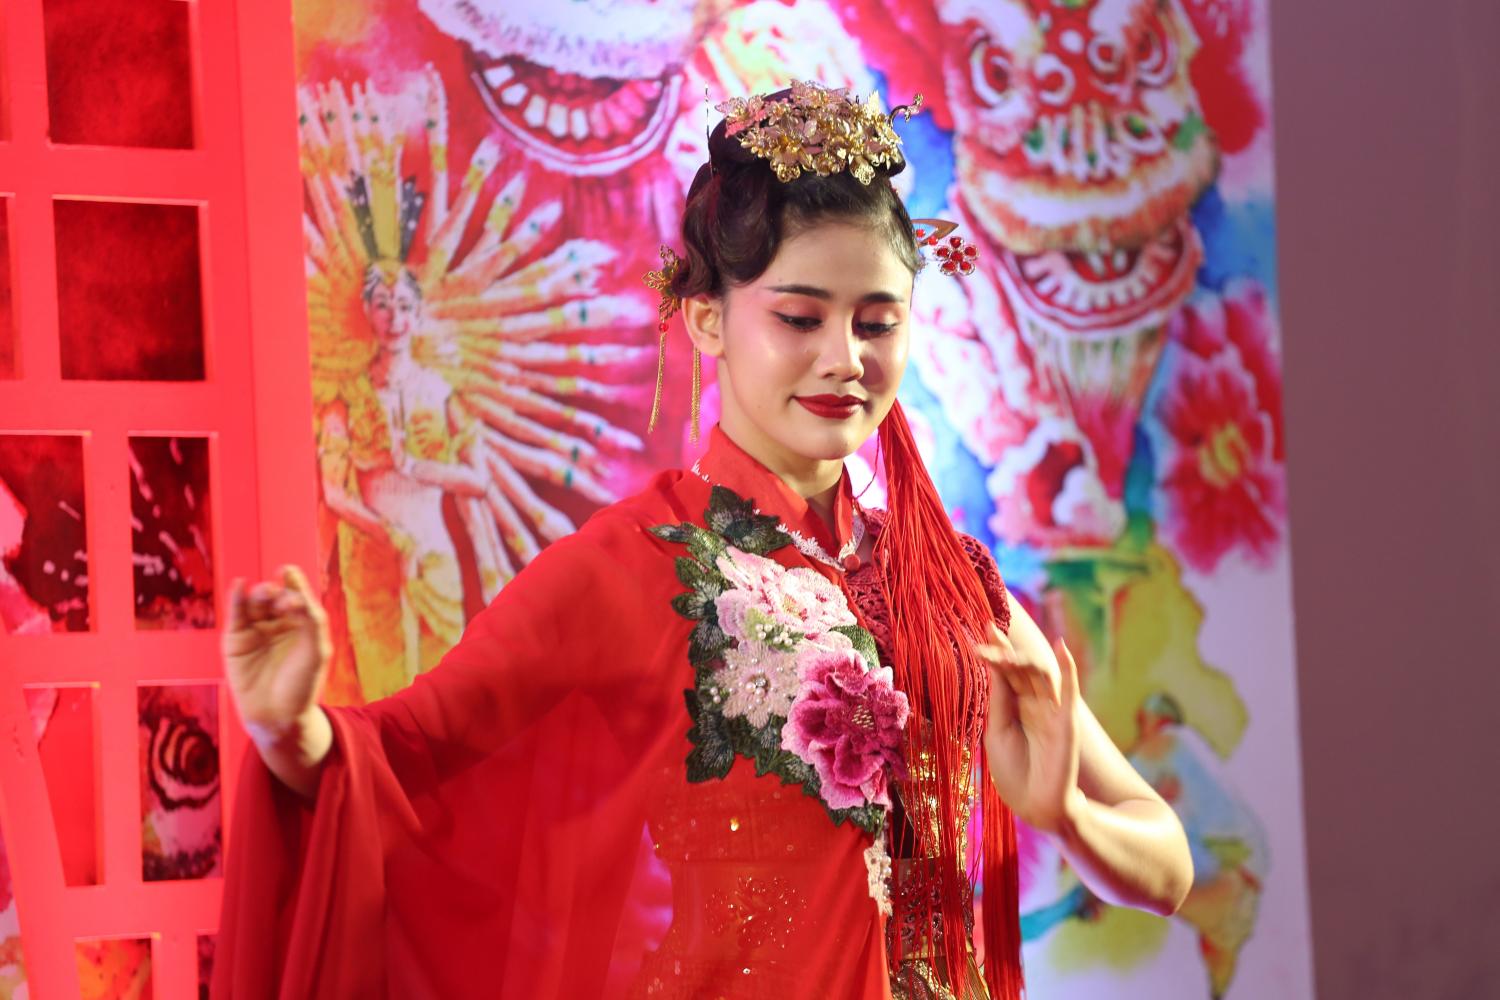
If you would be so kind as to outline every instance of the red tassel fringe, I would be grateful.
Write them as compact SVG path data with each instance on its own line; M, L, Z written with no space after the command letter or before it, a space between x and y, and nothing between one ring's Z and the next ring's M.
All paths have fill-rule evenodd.
M940 917L948 978L956 993L967 968L965 910L971 897L966 859L959 855L965 804L972 793L976 758L982 788L983 832L982 855L985 978L993 1000L1019 1000L1022 987L1015 822L994 791L983 756L982 733L988 698L989 671L975 649L993 615L981 584L923 464L899 401L881 425L880 436L887 482L888 516L876 544L876 558L883 570L891 617L896 681L912 703L907 739L911 777L901 786L902 799L917 839L915 857L937 859L942 890L939 905L921 901L916 926L925 929L930 949L934 917ZM932 722L929 729L919 728L924 718Z

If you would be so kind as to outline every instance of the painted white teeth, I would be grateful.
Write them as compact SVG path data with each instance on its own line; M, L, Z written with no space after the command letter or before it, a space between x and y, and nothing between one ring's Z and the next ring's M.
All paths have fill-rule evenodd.
M534 128L540 128L545 118L547 107L547 101L539 95L533 95L523 114L523 118L528 125Z
M569 121L572 137L576 140L581 142L588 137L589 133L587 117L581 108L573 108L569 114Z
M548 109L547 122L548 131L556 138L561 139L568 137L568 110L564 105L555 103Z
M617 101L611 99L603 102L599 105L612 133L619 134L628 134L635 121L634 116L627 112Z
M633 120L639 117L645 109L645 102L636 90L633 84L621 88L612 99L618 109L622 111Z
M497 90L506 85L515 75L514 69L508 64L501 64L485 70L484 75L485 80L492 89Z
M594 135L602 139L607 139L615 135L615 129L609 118L605 113L603 104L595 104L588 110L588 122Z
M517 82L506 88L500 92L500 99L506 106L519 106L530 92L524 83Z

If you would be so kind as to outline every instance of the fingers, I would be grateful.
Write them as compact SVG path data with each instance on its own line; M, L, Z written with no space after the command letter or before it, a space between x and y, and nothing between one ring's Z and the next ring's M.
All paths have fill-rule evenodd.
M1081 695L1076 661L1060 635L1053 643L1059 666L1060 676L1060 702L1062 707L1071 710Z
M1036 662L1035 658L1021 654L995 623L991 622L988 629L991 642L978 644L975 648L1001 676L1018 697L1034 697L1056 705L1062 705L1064 694L1060 668L1054 670L1051 664Z
M323 613L321 605L305 576L297 566L288 565L281 568L281 584L263 580L246 588L244 578L236 578L230 586L228 630L241 630L260 624L303 615L319 618Z
M243 577L237 577L232 580L228 597L227 621L226 630L233 631L249 627L249 621L247 615L244 581Z
M306 577L298 566L288 564L282 567L282 576L289 590L287 595L293 602L294 609L305 611L315 618L322 615L322 607L319 599Z

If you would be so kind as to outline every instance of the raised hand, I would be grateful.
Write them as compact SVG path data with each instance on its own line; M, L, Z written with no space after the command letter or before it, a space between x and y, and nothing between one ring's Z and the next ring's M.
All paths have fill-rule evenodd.
M231 586L228 621L221 640L226 675L240 715L255 742L262 748L292 732L317 712L317 702L332 654L326 615L303 573L292 565L281 569L282 583L260 582L246 590L243 579L236 579Z
M991 667L991 689L985 749L997 791L1017 817L1041 832L1059 832L1082 794L1078 788L1081 740L1076 713L1079 691L1076 665L1070 651L1059 638L1050 649L1040 639L1034 648L1021 649L992 622L988 642L977 647Z

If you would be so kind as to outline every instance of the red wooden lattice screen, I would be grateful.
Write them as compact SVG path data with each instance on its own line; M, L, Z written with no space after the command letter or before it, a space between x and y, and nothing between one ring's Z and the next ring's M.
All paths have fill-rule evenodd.
M0 299L0 366L0 436L69 436L80 443L87 572L85 630L0 636L0 830L9 860L27 982L33 999L81 995L76 940L148 939L155 997L176 1000L196 995L199 937L217 929L220 878L143 880L140 691L152 685L217 684L221 675L216 627L162 628L142 619L138 597L142 559L133 542L132 482L133 438L207 440L208 588L220 622L230 579L268 575L285 560L313 564L315 489L303 290L290 3L283 0L5 0L0 12L0 198L9 302ZM54 687L92 692L92 744L96 770L97 884L69 884L25 692ZM220 804L226 833L243 741L227 699L219 692ZM172 61L175 43L185 86L122 88L133 59ZM162 280L157 272L192 275L196 257L197 287ZM57 32L73 16L73 35Z

